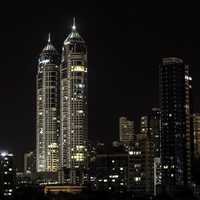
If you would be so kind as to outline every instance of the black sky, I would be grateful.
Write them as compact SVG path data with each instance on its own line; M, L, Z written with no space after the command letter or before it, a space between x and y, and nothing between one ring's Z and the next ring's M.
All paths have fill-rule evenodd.
M7 149L14 152L17 156L17 165L21 167L24 152L34 149L35 145L35 82L38 56L46 43L48 31L52 32L53 41L59 52L65 38L71 29L72 17L76 17L78 30L87 43L88 47L89 75L89 137L93 140L110 141L117 138L117 122L119 115L126 115L137 121L141 115L149 112L153 106L158 106L158 64L163 56L175 56L183 58L185 62L192 66L193 82L194 110L200 112L200 92L199 88L200 82L200 13L197 5L187 5L171 3L163 4L134 4L122 2L116 3L103 1L99 2L73 1L36 2L20 3L1 5L0 12L0 67L1 71L0 86L1 95L0 102L0 149Z

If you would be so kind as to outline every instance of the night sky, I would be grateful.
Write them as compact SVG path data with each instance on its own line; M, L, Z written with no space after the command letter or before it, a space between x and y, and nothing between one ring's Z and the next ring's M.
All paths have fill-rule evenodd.
M35 125L35 104L37 60L42 49L46 44L48 32L52 32L52 40L58 51L61 52L62 43L71 30L72 18L76 16L77 29L88 45L89 89L89 139L108 143L118 138L118 116L126 115L138 123L140 116L151 111L152 107L158 106L158 65L162 57L169 56L176 56L184 59L184 61L192 66L194 112L200 111L200 28L200 14L198 5L169 4L164 4L135 4L109 3L111 1L103 1L99 4L85 1L65 1L43 2L29 1L25 4L20 3L9 5L1 5L0 12L0 67L1 71L0 84L0 149L6 149L15 153L17 158L17 166L22 169L23 153L34 149L36 136Z

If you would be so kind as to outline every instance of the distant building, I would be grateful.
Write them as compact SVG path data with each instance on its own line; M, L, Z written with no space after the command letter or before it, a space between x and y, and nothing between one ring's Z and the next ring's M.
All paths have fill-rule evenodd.
M138 134L137 139L135 145L131 147L128 153L128 165L129 163L128 170L128 183L129 191L132 191L134 196L153 196L154 194L154 185L153 162L153 151L151 139L150 135L146 133L142 133Z
M159 67L159 78L160 98L161 120L161 152L162 174L162 182L163 188L170 191L175 189L175 186L180 187L190 185L191 181L191 164L192 138L191 107L191 89L192 87L191 82L192 80L190 72L190 67L184 63L181 59L173 57L163 58L161 63Z
M125 117L120 117L119 120L119 132L120 142L123 144L127 146L134 143L134 122L129 120Z
M57 181L58 177L57 173L59 169L59 142L58 144L60 121L60 100L59 96L60 92L60 86L59 82L60 76L60 67L59 69L60 61L60 57L57 51L53 45L51 41L50 34L49 36L47 44L43 49L41 53L38 61L37 80L37 92L36 96L37 100L37 106L36 115L37 119L36 128L37 135L36 142L36 169L37 173L43 174L45 179L44 182L52 182Z
M16 178L16 171L14 165L14 158L13 154L5 152L1 152L0 155L0 199L6 200L9 199L13 199L14 197L15 188Z
M113 191L126 191L128 182L127 183L128 175L128 155L124 148L125 147L120 146L116 147L117 146L112 146L109 150L102 151L102 148L96 155L96 159L95 163L93 177L91 174L90 179L90 181L93 185L96 190Z
M153 170L154 178L154 195L155 195L159 192L158 189L160 188L158 188L161 184L161 134L160 127L161 129L160 123L161 125L160 116L160 109L158 108L152 108L152 112L145 116L141 117L141 123L140 125L141 129L141 133L145 134L149 137L147 137L149 140L149 144L151 145L153 160L153 168L150 169Z
M24 173L25 175L29 175L29 176L33 177L36 172L36 156L35 151L31 151L29 152L24 154Z
M75 20L74 21L71 32L68 36L64 42L62 50L62 56L60 74L60 82L61 94L60 98L61 106L61 122L60 145L60 165L61 169L60 178L61 183L75 184L82 185L87 181L88 159L88 155L87 151L88 147L88 101L87 88L88 80L87 82L88 72L87 51L87 47L85 42L76 29Z
M194 145L194 154L195 158L200 158L200 113L194 113L192 117L193 119L193 129Z

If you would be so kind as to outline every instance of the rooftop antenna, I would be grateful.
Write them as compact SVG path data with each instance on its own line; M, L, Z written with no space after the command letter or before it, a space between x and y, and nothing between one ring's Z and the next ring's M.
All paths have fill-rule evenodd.
M51 43L51 33L49 31L48 36L48 43Z
M73 23L72 30L75 31L76 29L75 17L73 17Z

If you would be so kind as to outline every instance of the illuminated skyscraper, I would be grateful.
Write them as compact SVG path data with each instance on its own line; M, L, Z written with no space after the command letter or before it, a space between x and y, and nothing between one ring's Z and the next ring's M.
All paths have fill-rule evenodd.
M120 117L119 122L119 130L120 142L125 145L128 145L133 144L134 140L134 123L133 121L129 121L126 117Z
M60 113L59 108L59 101L60 87L59 83L60 77L60 71L59 67L60 63L60 57L54 46L51 44L50 33L49 35L48 42L42 51L40 55L38 63L37 80L37 138L36 159L37 165L36 163L37 172L45 172L43 173L50 172L58 172L59 166L59 146L58 142L59 134L59 122L60 124L59 117Z
M61 75L61 131L60 143L61 171L61 182L73 184L84 184L85 172L87 169L87 152L88 130L88 124L87 85L87 48L85 42L79 34L76 29L75 20L73 21L72 32L68 36L64 42L62 52Z
M162 183L165 188L174 189L175 185L178 186L185 186L191 183L191 162L192 134L191 111L191 81L190 70L189 66L184 64L183 60L177 58L171 57L169 58L165 58L163 59L159 69L160 87L160 98L161 120L161 153L162 175Z

